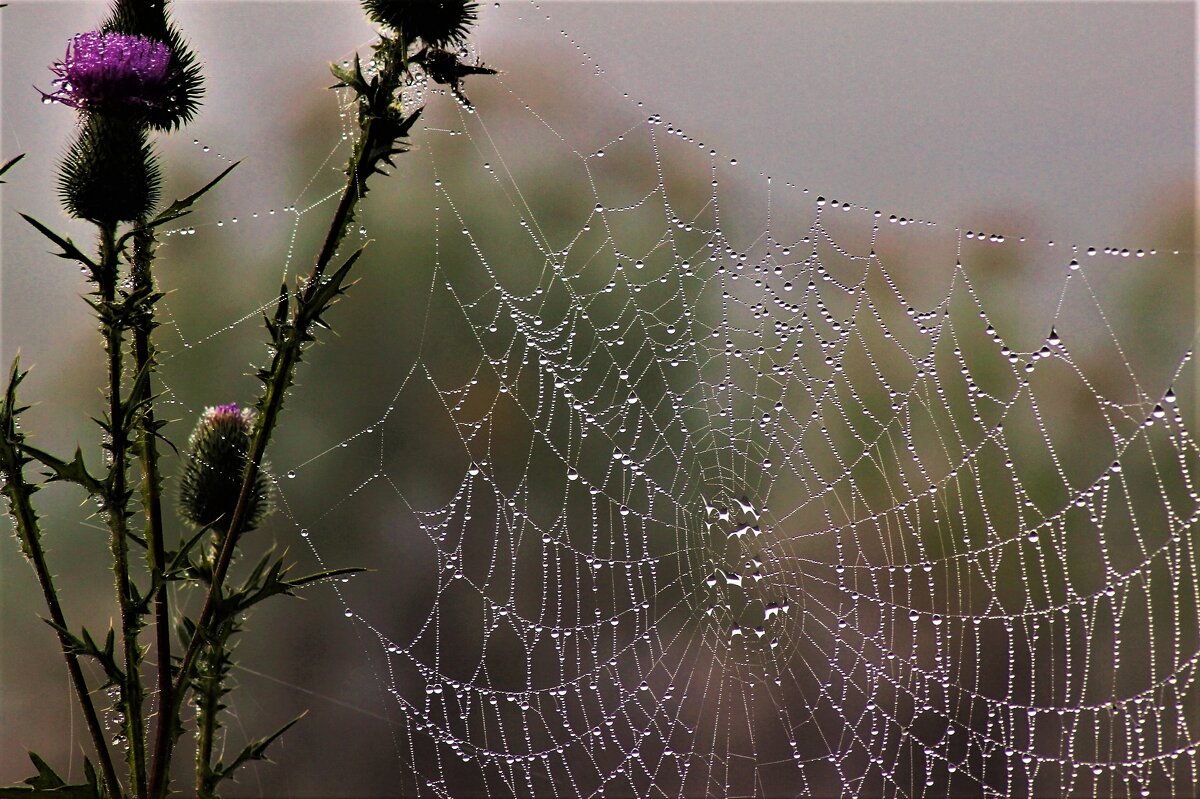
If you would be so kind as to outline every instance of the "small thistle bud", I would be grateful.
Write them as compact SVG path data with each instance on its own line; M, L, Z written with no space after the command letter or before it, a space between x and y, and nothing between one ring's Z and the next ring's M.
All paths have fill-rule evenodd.
M242 409L235 403L206 408L189 439L189 453L182 473L179 500L179 511L182 518L195 527L201 527L228 521L236 508L255 420L255 412L251 409ZM243 531L255 528L270 511L269 483L261 468L255 479Z
M65 210L72 216L102 224L133 221L146 215L159 200L160 171L143 127L133 120L104 115L88 114L76 139L60 165L59 183L60 197Z
M57 90L42 97L48 101L59 102L77 109L102 112L143 108L161 107L166 101L171 52L166 43L145 37L113 33L89 32L73 36L63 60L51 65L51 71L57 76L53 82Z
M425 44L439 48L459 44L466 38L470 27L477 19L478 4L469 0L363 0L362 5L368 16L375 22L400 32L410 44L415 39L421 39Z

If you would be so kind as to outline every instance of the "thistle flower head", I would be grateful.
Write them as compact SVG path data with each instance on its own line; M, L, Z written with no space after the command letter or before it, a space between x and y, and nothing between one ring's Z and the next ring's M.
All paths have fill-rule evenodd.
M53 82L57 90L42 97L49 102L59 102L74 108L93 111L108 111L120 109L159 109L166 103L172 51L166 43L146 37L118 33L88 32L73 37L62 60L52 65L51 70L57 76Z
M363 8L372 20L402 33L408 43L418 38L428 45L439 48L459 43L466 38L470 27L475 21L478 13L478 4L472 0L362 0Z
M189 440L189 453L181 479L179 511L184 520L197 527L215 524L220 530L220 523L231 519L237 504L256 417L253 409L242 409L235 403L205 408ZM270 510L269 484L261 469L254 480L244 530L254 529Z

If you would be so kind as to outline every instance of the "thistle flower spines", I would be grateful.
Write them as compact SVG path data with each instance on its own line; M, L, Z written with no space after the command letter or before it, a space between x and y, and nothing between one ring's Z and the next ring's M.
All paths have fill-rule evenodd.
M242 409L235 403L206 408L189 439L189 451L181 479L179 509L182 518L195 527L220 524L232 517L237 504L257 413L251 408ZM254 529L270 510L269 483L261 468L255 478L244 530Z

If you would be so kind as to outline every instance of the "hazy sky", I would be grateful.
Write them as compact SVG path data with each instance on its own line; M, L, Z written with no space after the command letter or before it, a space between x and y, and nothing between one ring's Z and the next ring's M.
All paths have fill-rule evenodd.
M479 54L505 70L505 85L556 95L576 93L580 108L612 109L625 92L656 114L738 158L748 174L765 173L830 196L901 214L975 229L1020 223L1024 233L1085 245L1154 246L1128 238L1154 223L1156 213L1193 195L1195 148L1195 7L1190 3L1140 3L547 2L485 3L477 33ZM336 122L327 63L368 44L373 34L355 2L280 2L178 0L174 15L206 64L208 92L202 114L185 133L159 141L168 174L167 193L182 192L226 165L190 144L194 137L245 162L226 188L244 207L279 205L296 196L295 165L279 161L295 152L298 133L323 107ZM71 303L81 290L78 275L45 256L46 246L14 213L24 210L86 240L87 227L62 218L51 178L75 120L65 108L40 105L32 86L49 87L48 64L60 57L72 32L94 28L105 15L106 2L17 1L0 13L2 85L0 139L2 154L29 153L4 192L0 230L4 234L0 275L0 356L8 359L17 347L52 371L64 353L44 315L47 305ZM577 42L605 70L601 81L578 69L548 70L547 64L582 61L569 41ZM90 327L85 314L67 315L81 337Z
M977 209L1017 208L1042 221L1043 231L1071 240L1115 235L1158 192L1191 179L1195 147L1194 5L1190 3L646 3L551 3L555 19L598 57L614 83L742 155L757 166L823 191L948 221Z
M1039 234L1103 246L1144 225L1156 198L1191 185L1195 149L1195 13L1193 3L1139 3L545 2L538 12L529 2L506 1L499 10L486 2L479 31L480 51L520 81L520 59L573 55L558 31L563 28L604 67L610 87L593 80L583 91L627 92L657 113L720 146L752 168L829 194L906 214L968 224L981 212L1014 212L1036 222ZM370 39L356 2L275 2L183 0L174 4L177 18L209 65L209 94L203 116L190 132L250 158L244 171L255 171L255 148L303 109L296 101L326 83L325 62ZM3 154L30 151L25 174L51 169L71 126L70 114L37 105L30 84L47 85L46 64L60 55L71 32L92 27L103 16L104 2L17 1L3 12ZM255 183L267 194L291 190L271 183L280 174L260 158ZM53 194L23 198L20 206L54 214ZM3 230L11 232L12 214L5 212Z

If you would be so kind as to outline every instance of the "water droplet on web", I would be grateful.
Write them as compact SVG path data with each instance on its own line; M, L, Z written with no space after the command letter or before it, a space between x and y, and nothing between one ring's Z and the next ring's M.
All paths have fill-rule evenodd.
M286 477L289 479L293 479L296 477L296 473L294 470L290 470L286 473Z

